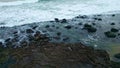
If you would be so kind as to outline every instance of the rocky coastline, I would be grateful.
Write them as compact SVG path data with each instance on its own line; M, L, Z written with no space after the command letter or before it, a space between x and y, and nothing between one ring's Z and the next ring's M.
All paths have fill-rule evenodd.
M36 68L40 68L38 67L45 68L79 68L81 65L81 68L115 68L113 65L111 65L115 63L111 62L109 56L107 52L103 50L98 50L93 48L95 47L91 47L86 44L86 42L88 43L91 41L98 41L102 42L106 40L110 42L111 41L119 42L120 40L120 29L119 24L120 26L120 21L119 19L120 15L118 14L109 14L107 15L92 15L88 16L84 15L80 15L72 19L64 19L60 20L57 18L54 19L54 21L36 22L36 23L21 25L22 26L6 27L0 27L0 54L3 56L0 56L1 63L0 66L5 66L7 65L3 65L8 63L8 57L12 57L13 61L14 59L16 63L15 63L9 66L12 68L30 68L28 67ZM119 59L119 54L118 54L114 56ZM117 68L120 67L118 64ZM88 39L87 40L87 41L84 40Z

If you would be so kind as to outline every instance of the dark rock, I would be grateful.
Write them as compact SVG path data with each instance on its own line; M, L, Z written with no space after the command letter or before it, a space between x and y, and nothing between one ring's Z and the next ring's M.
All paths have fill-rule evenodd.
M111 32L118 32L119 30L115 28L111 28Z
M82 25L82 23L78 23L78 25Z
M120 33L118 33L118 36L120 36Z
M55 25L52 25L52 27L55 27Z
M57 18L55 18L55 22L59 22L59 19Z
M112 14L112 17L116 16L114 15L116 14Z
M4 45L2 44L4 43L0 42L0 46Z
M119 53L115 55L114 56L114 57L120 59L120 53Z
M7 42L8 42L12 39L10 38L9 38L4 41Z
M111 61L111 68L120 68L120 62L117 62Z
M63 42L70 40L69 39L69 37L65 37L64 39L63 37Z
M33 27L31 28L34 29L35 29L39 26L35 26Z
M108 32L104 32L105 36L107 36L109 38L115 38L116 36L116 34L110 31L106 31Z
M102 19L100 18L98 18L98 21L102 21Z
M81 16L78 17L84 19L88 17L85 15Z
M28 39L29 41L33 41L34 39L35 38L31 35L28 35Z
M49 28L51 26L47 25L46 24L45 28Z
M63 28L70 29L73 27L71 25L68 25Z
M15 31L14 33L13 31L13 34L17 34L18 32L19 31Z
M35 32L31 29L26 29L26 33L33 33Z
M88 24L84 24L84 28L92 27L92 26Z
M61 23L67 23L67 20L66 19L62 19Z
M97 30L96 28L91 26L92 25L86 24L85 24L83 29L84 29L91 33L98 31Z
M61 34L61 32L57 32L57 35L60 36Z
M115 25L115 23L111 23L111 25Z
M28 46L28 42L26 41L21 41L20 43L22 47L24 47Z
M96 25L96 23L92 23L92 25Z
M56 28L57 29L59 29L58 25Z

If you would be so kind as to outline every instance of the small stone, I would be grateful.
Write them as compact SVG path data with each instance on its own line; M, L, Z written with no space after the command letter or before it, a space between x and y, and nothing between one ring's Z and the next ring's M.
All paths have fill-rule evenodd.
M118 32L119 30L115 28L111 28L111 32Z
M108 31L103 33L106 35L104 36L107 36L109 38L115 38L116 36L116 34L112 32Z
M56 29L59 29L59 27L56 27Z
M112 14L112 17L116 16L114 15L116 14Z
M102 19L100 18L98 18L98 21L102 21Z
M0 46L4 45L2 44L4 43L0 42Z
M39 26L35 26L33 27L31 28L34 29L35 29Z
M67 23L67 20L66 19L62 19L61 23Z
M52 27L55 27L55 25L52 25Z
M47 25L46 24L45 28L49 28L51 26Z
M85 15L82 16L79 17L83 19L87 18L87 16Z
M12 39L10 38L9 38L4 41L7 42L8 42Z
M13 34L17 34L19 32L16 31L14 32L13 33Z
M96 25L96 23L92 23L92 25Z
M61 34L61 32L57 32L57 35L60 36Z
M69 37L65 37L64 39L63 37L63 42L69 40Z
M92 25L86 24L84 24L84 28L82 29L86 29L88 32L92 33L97 31L97 29L96 28L91 26Z
M70 25L65 26L66 29L71 29L73 27Z
M119 53L115 55L114 56L114 57L120 59L120 53Z
M78 25L82 25L82 23L78 23Z
M59 19L57 18L55 18L55 22L59 22Z
M115 23L111 23L111 25L115 25Z
M28 36L29 41L35 40L33 39L35 38L31 35Z
M84 26L85 28L92 27L92 26L88 24L84 24Z
M26 33L33 33L35 32L31 29L26 29Z

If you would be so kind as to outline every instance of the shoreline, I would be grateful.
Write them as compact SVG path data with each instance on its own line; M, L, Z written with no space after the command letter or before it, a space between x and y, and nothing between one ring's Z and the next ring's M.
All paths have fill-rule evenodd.
M58 20L60 19L56 18L52 21L36 22L37 23L26 24L18 26L10 27L0 27L0 45L1 50L4 49L12 49L12 53L18 56L17 54L22 55L20 56L24 59L22 56L23 53L26 54L27 50L31 52L29 53L31 56L31 53L36 55L37 52L37 54L40 53L41 55L41 50L42 52L42 56L39 57L43 57L46 60L46 59L43 54L44 50L46 55L47 52L47 57L49 57L49 55L53 58L57 56L51 56L51 52L55 54L55 55L57 54L53 52L55 51L56 53L58 49L58 51L57 58L59 58L59 53L62 55L68 54L68 53L72 54L76 53L76 54L78 57L77 53L82 51L81 48L83 51L86 55L88 55L90 54L85 52L91 52L90 53L91 55L95 53L95 54L99 54L99 56L97 55L93 55L93 57L91 57L89 56L85 58L81 53L79 54L84 58L89 60L79 60L84 62L84 61L92 63L95 62L97 62L101 63L97 65L100 66L100 64L103 64L102 66L108 66L109 68L110 63L115 63L110 61L114 61L115 60L110 60L111 56L105 51L104 52L105 48L109 50L107 46L109 46L108 43L110 44L109 42L119 43L120 39L120 34L119 36L120 30L120 26L119 28L120 22L119 21L120 14L109 14L107 15L88 15L90 16L84 15L80 15L75 17L71 19L64 19ZM107 63L99 62L99 61L99 59L95 59L96 56L101 58L101 55L101 54L107 57L102 57ZM113 56L120 53L118 47L118 50L114 50L114 52L112 53L112 57ZM73 60L76 62L76 57L72 56L73 59L69 59L69 62L73 62ZM61 54L65 49L65 54ZM55 59L57 60L54 61L63 59L64 58L60 58L60 59ZM90 61L92 60L98 60L98 61ZM1 60L6 59L6 57ZM104 48L102 50L101 46L102 47ZM84 52L84 49L85 50L87 51ZM13 66L17 66L19 65L15 65ZM62 47L66 46L65 47L65 48ZM73 52L74 50L76 51L74 52ZM16 58L19 59L19 57ZM100 47L101 49L99 50ZM117 48L112 48L115 49ZM38 61L41 62L43 61ZM37 51L35 50L39 50ZM78 50L77 52L76 50ZM35 57L34 59L36 59ZM37 60L39 60L38 58ZM114 47L114 44L113 45ZM31 51L32 50L34 51ZM115 52L116 51L118 52ZM18 52L20 53L17 53ZM77 59L78 61L78 58ZM88 59L89 58L91 59ZM63 63L63 60L62 61ZM40 52L39 51L40 50Z

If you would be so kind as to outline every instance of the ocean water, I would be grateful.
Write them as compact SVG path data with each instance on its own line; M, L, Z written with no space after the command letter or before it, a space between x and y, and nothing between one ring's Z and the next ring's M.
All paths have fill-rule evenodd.
M110 1L106 0L18 0L20 1L16 0L18 1L6 2L0 2L0 26L7 26L11 27L13 26L25 24L30 23L42 21L54 20L52 19L57 18L63 19L61 18L68 18L66 19L72 18L80 14L84 15L85 13L85 15L98 14L104 13L111 12L119 11L120 9L120 1L118 0L108 0Z

